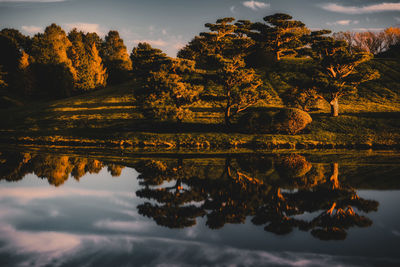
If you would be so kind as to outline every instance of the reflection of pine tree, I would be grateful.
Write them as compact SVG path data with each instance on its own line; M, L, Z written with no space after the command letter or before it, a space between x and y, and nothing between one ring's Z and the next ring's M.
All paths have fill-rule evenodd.
M336 239L345 239L347 234L346 230L354 226L363 227L371 226L372 221L364 216L358 215L353 208L364 212L377 211L378 202L370 200L366 200L359 197L354 189L344 185L340 185L338 163L332 163L331 168L331 172L325 182L312 189L306 189L300 190L296 193L290 195L290 202L296 204L296 208L304 212L314 212L324 210L321 214L310 221L306 223L302 222L302 230L312 230L311 234L316 237L323 240Z
M203 209L192 202L200 202L205 198L201 192L193 191L189 188L184 187L183 183L187 183L183 168L183 159L178 159L178 165L167 169L166 163L151 160L139 162L139 170L142 174L140 175L141 183L145 188L136 192L136 196L150 200L154 200L159 204L154 204L147 202L138 206L139 213L143 215L154 219L157 224L172 228L181 228L191 226L196 224L196 217L205 215ZM160 188L151 188L150 185L161 185L165 182L170 182L174 180L174 185Z
M218 171L213 169L213 176L200 168L209 168L209 165L183 164L183 159L178 160L178 165L153 160L140 163L141 183L145 188L137 192L137 196L158 202L156 204L146 203L138 207L140 213L153 219L160 225L171 227L183 227L190 226L196 223L195 217L206 215L206 225L213 229L221 228L227 223L244 223L247 217L253 216L252 222L257 225L264 225L266 231L278 234L286 234L297 228L304 231L310 231L313 236L322 239L342 239L346 237L346 231L353 226L366 227L373 223L367 218L357 214L357 210L365 212L376 210L378 203L374 201L361 199L353 188L340 184L338 164L333 162L331 172L327 173L321 164L312 165L301 155L258 156L252 157L246 155L238 158L228 157ZM306 212L310 213L322 211L320 215L308 221L300 219L296 216ZM297 189L289 191L281 188ZM152 188L153 184L161 187Z

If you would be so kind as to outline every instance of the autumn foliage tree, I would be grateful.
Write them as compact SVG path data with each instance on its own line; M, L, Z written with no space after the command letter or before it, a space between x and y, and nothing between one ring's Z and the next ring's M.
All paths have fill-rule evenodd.
M350 31L334 33L333 36L336 40L341 40L346 41L348 45L349 51L362 51L371 53L377 55L388 50L390 47L400 43L400 28L396 27L389 27L384 30L380 31L353 32Z
M35 86L43 91L38 94L55 97L65 97L71 95L71 91L77 78L77 73L67 52L72 45L66 34L62 28L56 24L52 24L45 29L44 33L39 33L34 36L32 42L31 52L34 75L35 75Z
M96 41L88 39L86 34L82 32L78 32L75 28L67 35L72 44L68 51L68 55L72 62L74 68L75 68L77 77L74 83L75 89L79 91L85 91L94 89L100 87L104 87L106 84L106 79L107 77L105 68L104 68L96 46Z

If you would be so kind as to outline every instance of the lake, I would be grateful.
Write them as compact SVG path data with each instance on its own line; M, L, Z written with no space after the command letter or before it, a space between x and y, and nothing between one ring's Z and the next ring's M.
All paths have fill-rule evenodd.
M400 156L398 152L382 151L268 151L232 153L232 151L184 152L169 152L107 151L99 149L73 150L62 148L2 147L0 157L0 266L229 266L400 266Z

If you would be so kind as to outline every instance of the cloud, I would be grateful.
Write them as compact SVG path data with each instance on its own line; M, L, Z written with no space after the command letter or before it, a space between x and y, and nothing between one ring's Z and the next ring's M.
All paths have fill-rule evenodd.
M264 9L269 8L270 6L270 4L268 3L251 0L252 1L246 1L242 2L243 6L244 6L253 10Z
M105 29L101 28L99 24L87 23L80 22L76 22L74 23L70 23L64 24L65 27L68 32L74 28L78 28L76 29L85 32L95 32L99 35L103 37L106 33Z
M230 10L232 13L236 13L235 10L236 7L235 6L231 6L230 9Z
M362 32L375 32L384 30L384 28L354 28L351 30L355 31Z
M0 3L48 3L59 2L63 2L66 0L0 0Z
M339 21L332 22L328 22L325 24L330 25L344 25L357 24L360 22L357 20L337 20Z
M399 23L400 23L400 17L394 17L395 21Z
M29 34L35 34L42 31L43 29L43 28L39 26L29 25L25 25L21 27L22 30Z
M153 46L159 46L164 47L168 45L169 44L165 41L161 39L154 40L146 39L141 39L139 40L133 40L134 45L135 44L142 43L147 43Z
M320 5L321 8L328 11L347 14L358 14L375 13L389 11L400 11L400 3L383 3L364 6L360 7L352 6L345 6L334 3L330 3L326 4Z

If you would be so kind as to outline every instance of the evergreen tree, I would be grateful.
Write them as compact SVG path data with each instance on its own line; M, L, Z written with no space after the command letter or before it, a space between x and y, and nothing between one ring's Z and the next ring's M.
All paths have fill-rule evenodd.
M203 87L194 84L190 82L190 77L194 72L194 62L182 59L169 59L168 62L161 66L159 71L154 72L150 71L147 81L141 89L136 91L137 101L138 106L143 110L146 117L154 119L174 119L179 123L184 119L190 117L191 113L188 107L191 104L196 101Z
M94 41L91 46L89 52L90 58L91 65L90 63L91 71L91 72L93 76L95 87L106 87L107 75L106 69L103 65L102 60L97 49L96 43Z
M331 105L331 116L337 117L339 113L339 99L344 95L352 93L356 91L358 85L362 83L379 77L378 71L371 69L367 64L363 64L371 59L373 55L367 52L355 52L351 53L348 49L348 44L344 41L336 40L329 36L323 36L330 31L318 31L311 34L311 38L314 40L312 44L312 56L315 62L316 67L315 72L314 79L319 97L324 99Z
M133 68L133 73L135 77L141 78L145 78L149 75L151 71L156 72L154 71L159 71L161 66L166 63L170 60L165 53L164 53L159 49L153 48L150 44L146 43L139 43L137 46L133 48L130 58L132 62Z
M252 31L246 33L250 36L257 42L257 45L266 50L272 52L275 56L275 58L278 62L282 56L293 55L297 54L297 49L303 46L302 36L309 31L305 26L305 24L300 21L292 20L292 16L285 14L277 13L263 18L266 23L254 23L251 27Z
M129 73L132 69L132 63L130 59L123 41L120 37L118 31L110 31L105 38L101 52L102 52L101 56L104 61L105 66L108 72L108 83L113 84L120 83L127 80L129 77Z
M211 31L201 33L199 37L195 37L187 46L180 51L179 56L196 60L196 65L206 70L204 77L212 85L207 87L207 93L213 101L214 104L220 106L224 111L224 120L226 125L230 127L232 117L238 113L257 103L261 99L267 96L266 91L261 87L263 83L253 69L246 67L244 59L248 54L250 48L254 42L249 38L245 36L238 30L238 26L231 24L235 18L225 18L217 20L215 24L208 23L205 25Z

